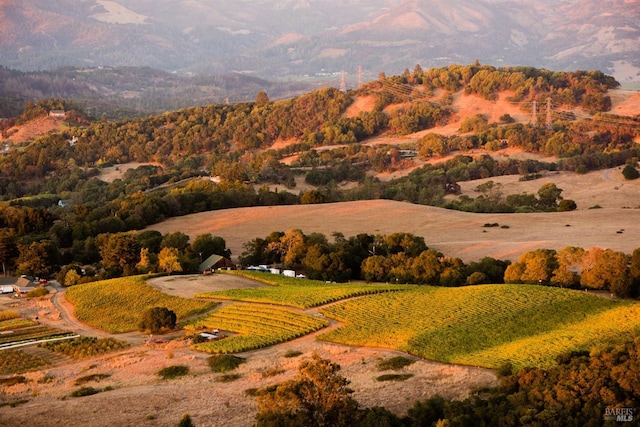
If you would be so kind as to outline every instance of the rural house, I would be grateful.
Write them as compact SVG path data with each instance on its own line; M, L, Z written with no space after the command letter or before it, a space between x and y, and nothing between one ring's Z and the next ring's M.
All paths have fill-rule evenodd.
M57 119L62 119L66 118L66 112L63 110L51 110L48 115L49 115L49 117Z

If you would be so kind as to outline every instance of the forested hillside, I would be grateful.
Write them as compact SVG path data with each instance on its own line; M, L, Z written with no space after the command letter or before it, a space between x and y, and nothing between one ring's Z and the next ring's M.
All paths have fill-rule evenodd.
M0 157L0 195L6 204L0 208L0 223L22 244L51 239L65 256L51 265L65 264L73 259L87 264L99 260L94 240L102 234L136 230L170 217L216 209L246 206L324 202L383 198L479 212L531 212L575 209L575 203L561 198L562 189L545 183L536 194L494 195L487 186L479 197L444 198L458 194L460 181L517 173L524 179L534 179L544 170L586 171L626 164L630 174L636 171L638 148L634 141L640 128L639 116L619 117L607 113L612 104L607 90L618 87L616 80L597 71L564 73L524 67L499 68L477 64L424 70L418 66L398 76L382 76L352 92L328 88L273 103L266 92L258 92L254 102L235 104L213 104L128 120L89 122L85 111L67 101L47 100L27 104L21 116L2 125L5 149ZM439 134L436 130L455 119L451 98L458 93L493 100L505 95L529 117L533 117L533 108L540 108L537 120L517 121L507 113L494 122L481 114L464 118L455 134ZM22 123L60 109L66 110L63 132L47 134L32 141L13 141L11 123ZM558 161L496 160L489 154L504 145L555 157ZM101 167L134 161L149 163L110 183L96 179ZM409 168L416 168L407 176L384 182L373 177L375 173ZM373 99L372 106L356 115L345 114L350 105L362 98ZM396 137L419 135L397 144L367 144L371 137ZM314 189L303 191L295 190L300 178ZM427 161L449 154L460 154L440 163ZM542 105L553 104L555 114L543 114ZM289 191L271 191L269 184L285 186ZM472 156L465 153L470 149L481 149L485 154ZM340 182L351 182L350 187L337 187ZM6 262L16 258L6 255Z
M110 120L138 117L169 110L175 110L191 106L215 103L234 103L253 99L259 90L267 90L276 99L286 98L312 90L313 85L295 82L273 82L236 73L205 75L176 74L145 67L97 67L91 68L65 67L47 71L24 72L0 67L0 118L18 116L22 110L25 102L41 99L58 98L73 102L88 114L96 119L106 118Z

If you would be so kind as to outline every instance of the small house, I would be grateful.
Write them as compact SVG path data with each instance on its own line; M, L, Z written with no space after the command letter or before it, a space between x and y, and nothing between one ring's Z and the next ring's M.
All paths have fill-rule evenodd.
M56 119L62 119L66 118L66 112L63 110L51 110L48 115L50 117Z

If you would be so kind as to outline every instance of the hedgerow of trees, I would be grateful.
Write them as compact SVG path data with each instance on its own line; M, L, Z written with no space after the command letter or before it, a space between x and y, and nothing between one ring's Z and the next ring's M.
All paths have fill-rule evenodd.
M380 282L425 284L439 286L457 286L490 283L527 283L589 289L604 290L622 298L637 296L640 289L640 249L629 255L608 249L567 247L560 251L540 249L524 253L515 263L486 257L479 261L466 264L458 258L448 257L428 247L422 237L407 233L394 233L387 235L376 235L362 234L347 238L336 232L331 243L324 234L316 233L305 235L301 230L293 229L285 232L273 232L264 238L255 238L245 243L239 259L243 266L266 264L301 270L311 279L342 282L354 279Z

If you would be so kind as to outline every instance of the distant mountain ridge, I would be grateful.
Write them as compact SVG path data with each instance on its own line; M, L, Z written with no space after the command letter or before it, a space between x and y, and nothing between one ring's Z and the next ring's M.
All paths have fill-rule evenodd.
M217 0L214 4L204 0L60 0L53 2L42 0L0 0L0 65L13 69L28 70L52 69L62 66L147 66L164 70L202 74L241 72L268 79L289 78L346 71L353 86L360 65L369 78L381 71L396 74L419 63L424 68L476 61L496 65L525 65L558 70L597 69L613 75L620 81L640 81L640 0L429 0L352 0L348 1L266 0Z

